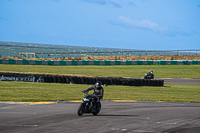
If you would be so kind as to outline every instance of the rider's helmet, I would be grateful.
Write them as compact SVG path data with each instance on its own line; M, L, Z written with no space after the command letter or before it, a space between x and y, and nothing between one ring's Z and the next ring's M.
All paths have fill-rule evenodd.
M97 81L95 84L95 85L97 89L101 88L102 82L101 81Z

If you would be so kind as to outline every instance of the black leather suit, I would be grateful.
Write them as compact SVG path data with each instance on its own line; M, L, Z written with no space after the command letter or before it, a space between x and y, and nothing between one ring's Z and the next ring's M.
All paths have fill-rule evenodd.
M102 87L97 88L96 85L93 85L93 86L85 90L85 91L89 92L87 91L94 90L94 94L93 92L94 97L98 98L97 99L97 102L101 101L99 100L103 98L104 90Z

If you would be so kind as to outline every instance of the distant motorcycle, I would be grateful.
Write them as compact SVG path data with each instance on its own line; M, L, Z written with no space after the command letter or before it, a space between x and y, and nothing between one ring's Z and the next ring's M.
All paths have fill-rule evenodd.
M154 79L154 76L153 71L149 71L148 73L145 73L144 79Z
M80 117L81 115L82 117L83 113L92 113L93 115L97 115L99 113L101 109L101 104L99 100L98 104L95 99L95 96L92 94L87 94L87 92L84 94L86 94L83 99L82 102L79 107L77 113Z

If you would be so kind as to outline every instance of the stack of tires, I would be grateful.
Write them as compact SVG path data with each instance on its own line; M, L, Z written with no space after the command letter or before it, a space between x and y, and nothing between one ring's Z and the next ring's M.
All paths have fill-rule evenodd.
M88 84L92 85L96 83L97 81L101 81L103 83L101 84L112 85L117 85L134 86L163 86L164 84L164 80L150 79L129 78L115 77L84 77L74 76L58 75L54 75L36 74L29 74L11 73L0 73L0 77L3 75L7 77L26 77L30 76L35 77L36 80L34 81L36 82L39 80L46 83L59 83L76 84Z
M90 85L97 83L95 82L100 81L103 83L101 84L112 85L117 85L134 86L163 86L164 84L164 80L151 79L147 79L131 78L112 77L87 77L69 76L61 76L53 75L55 76L49 75L45 75L44 78L44 82L51 83L59 83L76 84L92 84Z

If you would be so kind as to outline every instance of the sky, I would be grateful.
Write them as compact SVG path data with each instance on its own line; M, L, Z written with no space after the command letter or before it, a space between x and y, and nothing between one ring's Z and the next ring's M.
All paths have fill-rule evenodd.
M61 45L82 46L93 47L116 48L143 50L177 50L200 49L200 0L0 0L0 41L21 42L47 44Z

